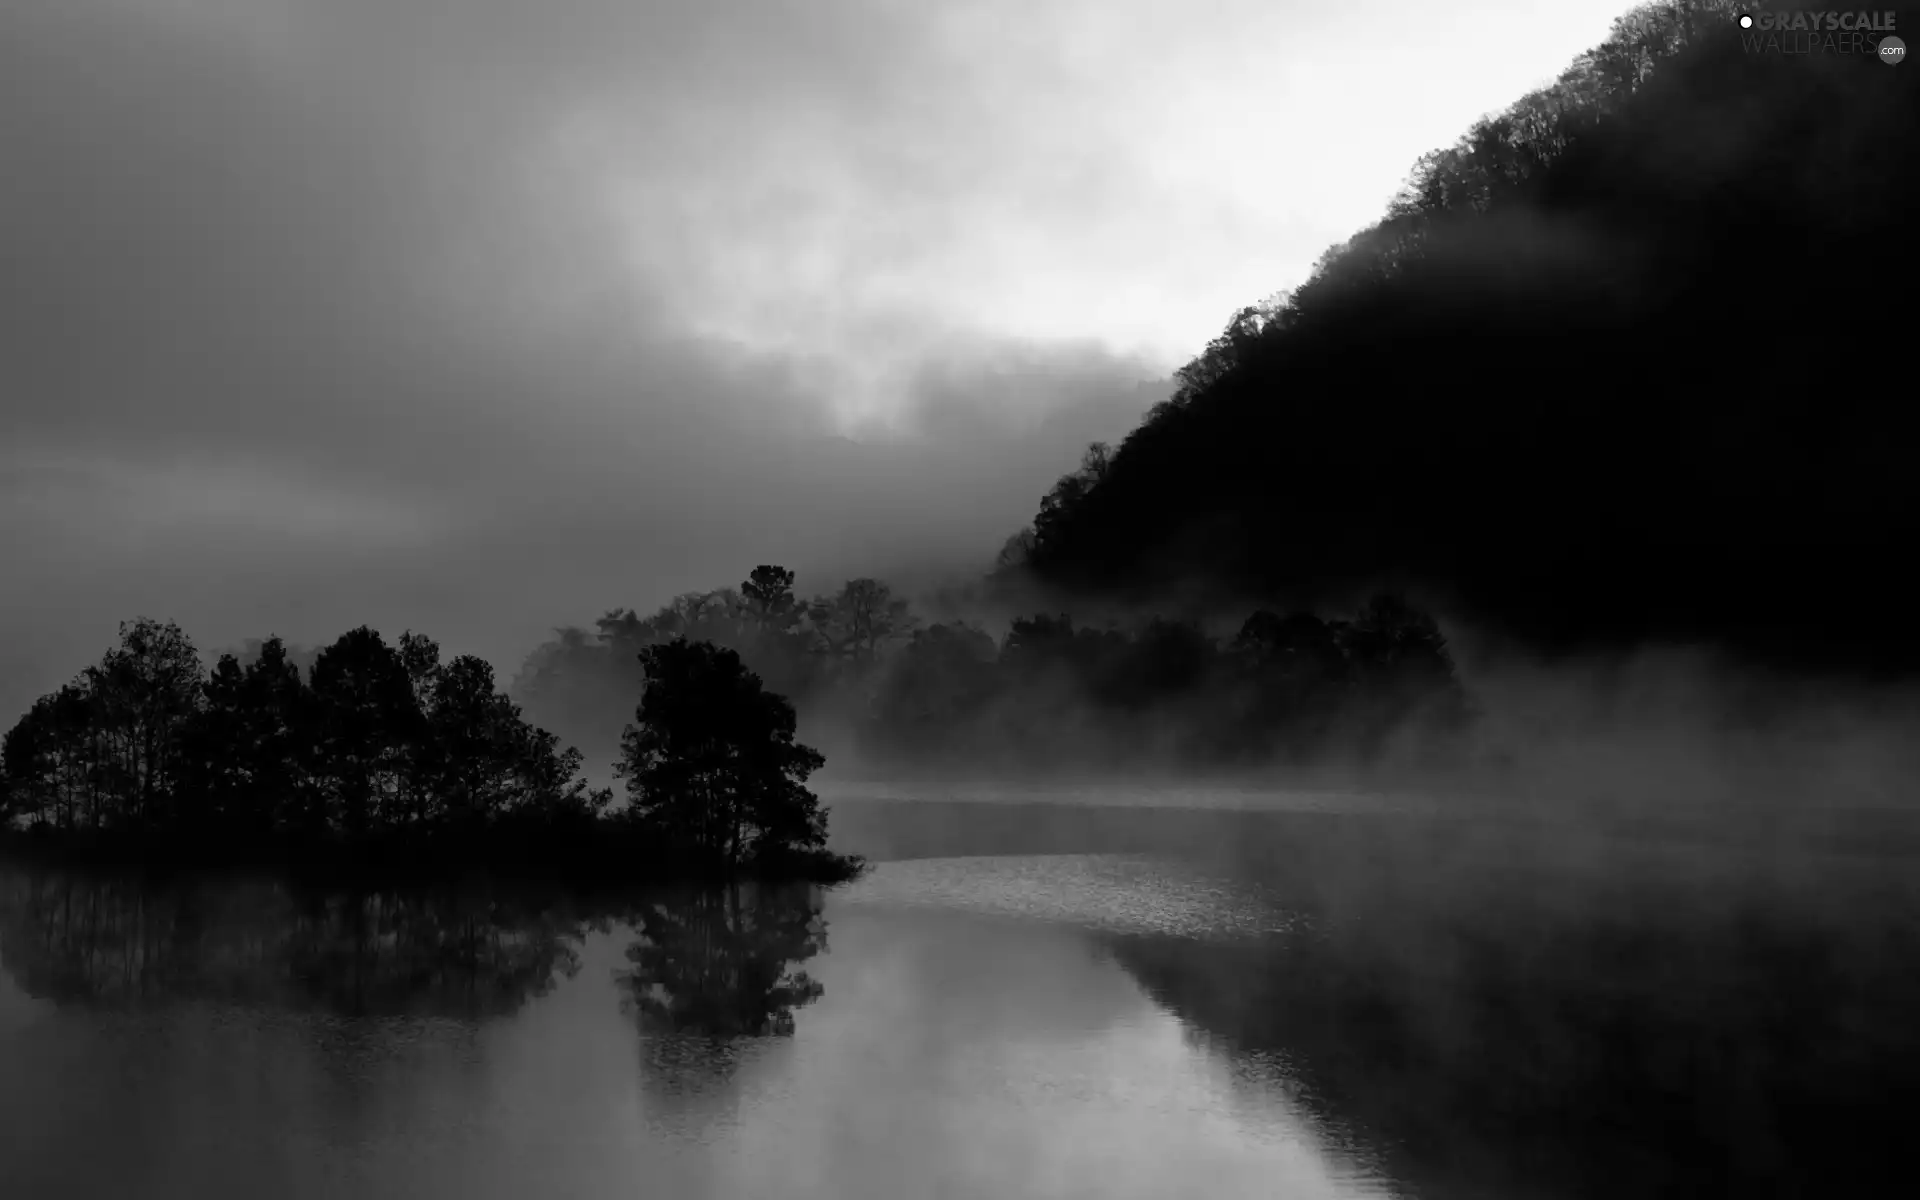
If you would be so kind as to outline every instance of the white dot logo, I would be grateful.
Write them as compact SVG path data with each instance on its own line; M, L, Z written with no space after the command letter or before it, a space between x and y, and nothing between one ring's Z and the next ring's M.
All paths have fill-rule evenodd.
M1744 29L1749 29L1753 27L1754 23L1754 19L1751 15L1743 13L1737 18L1739 26Z
M1881 61L1889 65L1896 65L1904 60L1906 49L1903 40L1896 36L1888 36L1880 41L1878 45L1878 55Z

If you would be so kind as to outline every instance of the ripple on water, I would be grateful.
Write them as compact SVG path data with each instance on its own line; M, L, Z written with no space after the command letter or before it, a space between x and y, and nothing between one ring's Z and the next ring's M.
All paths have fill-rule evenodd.
M941 858L880 863L837 896L842 903L854 906L928 907L1067 924L1109 932L1209 938L1256 937L1299 930L1306 919L1263 893L1256 885L1148 856L1094 855Z

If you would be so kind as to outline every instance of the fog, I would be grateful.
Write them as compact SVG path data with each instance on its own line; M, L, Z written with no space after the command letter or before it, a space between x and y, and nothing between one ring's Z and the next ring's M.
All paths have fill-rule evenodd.
M1087 441L1122 436L1233 308L1303 275L1322 249L1374 216L1417 155L1551 74L1604 31L1615 6L1471 6L1426 40L1348 37L1399 17L1392 5L1169 8L912 11L877 5L630 6L575 0L539 12L506 3L28 0L0 16L0 142L8 147L0 326L8 394L0 432L0 702L14 712L94 658L133 614L178 618L208 651L273 632L312 646L364 621L393 634L414 626L511 674L553 627L738 581L756 562L796 567L802 595L866 574L891 580L933 618L966 616L998 629L1017 611L1070 611L1085 625L1110 616L1049 596L934 598L936 584L973 581ZM1653 648L1622 663L1526 663L1449 623L1467 687L1486 710L1474 790L1749 798L1764 793L1897 799L1913 778L1910 697L1769 680L1686 651ZM1297 107L1304 88L1350 109L1344 131L1289 125L1290 148L1260 168L1230 149ZM1479 66L1410 106L1379 77L1468 53ZM1325 777L1443 784L1389 757ZM1371 79L1341 80L1324 64L1365 61Z
M1278 1179L1333 1196L1840 1194L1901 1168L1897 1094L1914 1091L1920 685L1759 668L1712 646L1650 643L1546 656L1462 601L1412 593L1452 656L1354 615L1396 581L1314 575L1318 595L1223 595L1229 571L1121 599L1055 591L987 569L1089 442L1121 439L1242 304L1303 280L1324 249L1377 218L1416 160L1598 43L1623 0L1467 0L1440 13L1399 0L975 0L916 6L869 0L0 0L0 708L14 715L108 650L122 619L177 620L207 656L273 634L311 653L360 624L489 659L503 687L557 631L630 607L618 655L589 648L526 716L580 745L604 784L651 612L677 595L734 588L761 563L796 569L793 597L726 609L748 664L793 697L835 850L870 856L874 870L836 891L595 889L582 843L631 876L656 874L595 815L549 888L462 866L454 887L409 852L360 843L365 757L339 713L410 713L397 792L427 814L480 712L522 778L561 758L474 687L297 694L208 689L215 741L182 739L170 761L268 833L294 829L260 767L282 750L359 867L405 864L408 885L145 872L7 858L0 877L0 1154L48 1191L501 1195L672 1178L683 1195L897 1196L936 1177L989 1196L1272 1192ZM107 684L18 741L26 818L79 835L149 830L155 755L138 787L102 747L133 728ZM1475 274L1523 298L1533 271L1621 297L1666 286L1617 229L1514 212L1432 241L1431 299ZM876 651L828 599L849 579L884 579L919 619L984 629L998 658L910 657L905 628ZM1077 630L1193 621L1211 641L1189 658L1039 636L1009 659L1014 620L1069 613ZM1313 483L1228 552L1201 527L1185 557L1250 563L1294 530L1344 539ZM1369 503L1342 465L1381 455L1362 426L1353 437L1282 437L1332 511ZM1661 129L1645 180L1681 179L1752 133ZM1657 571L1624 570L1574 532L1554 548L1621 597L1673 601ZM1687 483L1655 524L1712 537L1744 494ZM516 844L563 807L546 777L478 813ZM1485 521L1490 558L1551 574L1507 522ZM1604 456L1595 509L1645 482ZM1843 469L1870 482L1900 449L1890 437ZM1503 359L1454 356L1463 376L1529 377ZM1799 594L1842 583L1783 555ZM1527 492L1478 472L1494 513ZM1178 461L1204 477L1227 438ZM1837 502L1805 528L1842 528Z
M424 629L509 671L548 628L625 602L643 607L767 560L794 565L807 589L857 574L941 578L984 564L1088 439L1121 435L1159 395L1164 378L1246 298L1285 283L1388 196L1412 159L1603 33L1611 5L1568 6L1549 17L1489 1L1426 48L1487 58L1408 117L1352 83L1347 128L1294 131L1291 152L1255 168L1227 151L1332 78L1326 64L1378 59L1353 32L1394 16L1393 6L1278 10L1266 5L903 9L877 4L628 5L264 0L22 0L0 10L0 142L6 149L0 280L0 562L0 702L15 711L99 652L118 621L140 613L179 620L210 648L273 632L312 644L359 623Z

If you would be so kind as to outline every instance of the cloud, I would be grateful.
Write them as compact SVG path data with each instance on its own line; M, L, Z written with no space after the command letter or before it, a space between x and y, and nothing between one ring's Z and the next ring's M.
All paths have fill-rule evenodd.
M174 616L214 643L274 629L313 640L362 621L420 624L507 664L549 624L732 579L757 561L782 560L822 587L835 573L986 559L1090 437L1118 437L1157 396L1135 389L1373 210L1418 148L1373 147L1367 170L1327 169L1365 136L1316 121L1277 122L1330 80L1309 49L1365 58L1332 15L1238 0L1207 8L1143 4L629 3L619 0L23 0L0 11L0 144L7 182L0 232L0 495L5 702L67 673L135 610Z

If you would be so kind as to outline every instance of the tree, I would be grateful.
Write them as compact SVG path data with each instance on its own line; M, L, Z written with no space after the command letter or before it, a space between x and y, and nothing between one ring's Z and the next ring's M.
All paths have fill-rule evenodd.
M1343 624L1336 633L1375 713L1375 720L1383 730L1413 723L1430 723L1438 731L1460 728L1471 716L1471 707L1459 682L1445 637L1432 615L1413 607L1395 593L1375 595L1351 623Z
M1201 629L1189 622L1152 618L1129 641L1115 671L1112 687L1114 699L1123 705L1142 707L1151 706L1192 692L1210 680L1217 648Z
M796 713L783 697L765 691L759 677L746 669L737 652L706 643L677 639L639 652L648 680L633 724L624 732L618 774L626 781L631 819L673 849L712 869L735 870L754 860L825 847L826 819L804 781L825 763L820 753L795 741Z
M890 668L876 696L863 740L882 755L910 754L946 758L970 753L974 727L997 691L997 647L990 635L963 622L937 623L915 632Z
M995 556L992 572L994 576L1007 576L1024 568L1030 560L1036 541L1036 532L1029 524L1008 537Z
M509 700L495 690L492 665L473 656L460 656L436 671L433 687L427 698L425 713L430 734L426 741L432 748L427 791L437 809L433 814L452 827L469 829L484 825L514 789L521 753L519 716Z
M0 786L4 787L7 803L6 820L25 819L31 823L49 822L71 829L74 809L74 781L63 760L73 753L74 744L71 715L75 690L70 684L67 690L41 697L8 731L0 745Z
M604 763L615 757L631 700L645 682L636 654L650 640L632 633L641 620L629 610L613 610L598 620L595 633L574 626L555 630L555 637L532 652L510 688L510 694L540 726L562 730Z
M1167 589L1318 604L1384 580L1445 594L1456 612L1551 651L1627 646L1651 638L1709 642L1785 665L1842 665L1876 673L1920 664L1920 633L1900 613L1899 548L1920 539L1920 474L1903 468L1912 440L1889 436L1871 391L1835 389L1819 361L1756 354L1710 367L1712 346L1743 344L1754 294L1820 298L1796 314L1799 337L1876 351L1903 344L1917 315L1908 291L1888 302L1868 279L1877 248L1897 243L1920 180L1920 155L1911 154L1920 108L1846 54L1803 55L1805 70L1775 71L1731 18L1729 0L1682 0L1639 7L1553 85L1468 128L1456 144L1423 157L1383 220L1332 250L1271 317L1242 312L1180 375L1180 392L1122 440L1105 472L1075 472L1041 499L1025 575L1057 588L1143 595ZM1721 464L1703 488L1701 463ZM1348 402L1358 378L1367 401Z
M402 659L375 630L363 626L343 635L321 653L313 668L312 685L316 707L319 752L329 803L340 831L351 838L365 836L377 825L398 817L396 804L405 773L407 748L421 736L424 719L415 698L414 681Z
M1349 693L1349 664L1332 626L1311 613L1297 612L1283 617L1269 610L1252 613L1227 649L1241 704L1239 736L1245 748L1257 754L1277 750L1299 755L1310 752L1324 738Z
M811 693L820 677L812 633L803 626L808 610L793 593L795 573L777 565L756 566L749 579L741 585L740 595L749 629L748 637L734 647L773 690L798 699Z
M254 713L246 690L246 673L233 653L221 654L203 688L204 701L185 739L184 797L176 804L176 818L197 826L219 823L248 824L242 811L246 797L254 793Z
M435 720L432 714L451 668L440 663L441 647L428 636L409 630L401 635L394 652L409 681L413 707L429 727L423 731L415 721L414 736L409 736L403 750L396 821L425 823L438 814L436 810L458 802L444 792L452 770L445 722ZM486 667L486 686L490 695L492 687L492 668Z
M1385 593L1374 596L1350 624L1345 625L1339 633L1349 658L1365 680L1415 688L1443 688L1453 677L1454 667L1445 638L1433 616L1410 605L1398 594Z
M1033 534L1017 549L1030 561L1035 551L1059 537L1063 523L1069 521L1111 471L1115 455L1112 447L1104 442L1094 442L1089 445L1077 470L1061 477L1044 498L1031 528Z
M353 839L390 832L497 831L503 818L515 819L515 830L538 835L581 835L597 821L612 795L580 779L581 756L529 722L495 686L492 665L467 655L442 664L438 645L410 631L392 648L368 627L348 632L318 655L309 687L278 637L221 656L205 678L191 643L175 626L140 620L123 626L121 644L73 683L41 699L0 740L0 820L115 834L256 849L278 834L309 841L341 834Z
M862 670L871 665L885 644L908 635L919 622L910 614L907 600L895 596L887 584L870 577L847 581L836 595L814 601L810 613L826 653L831 657L849 661Z
M1338 677L1345 662L1341 649L1327 623L1310 613L1295 613L1282 617L1269 610L1260 610L1249 616L1229 649L1251 667L1288 676Z
M798 618L799 609L793 590L795 573L779 566L762 565L756 567L740 590L752 619L759 629L768 632L787 632Z
M283 639L276 636L265 639L247 638L239 647L224 652L232 654L243 668L251 666L265 655L269 643L278 643L278 656L292 666L303 680L310 671L320 652L320 648L286 644Z
M172 793L182 765L181 739L197 706L204 671L198 649L176 623L140 618L120 626L120 644L86 673L86 686L98 707L97 717L116 758L115 783L125 789L121 798L123 815L134 826L147 826L166 821L167 815L158 811L158 802Z
M289 648L276 636L263 643L259 654L245 671L244 703L250 721L248 751L251 757L251 779L256 795L253 806L261 821L271 827L311 820L310 813L325 818L312 778L315 761L315 706L313 694L302 678L297 650Z

